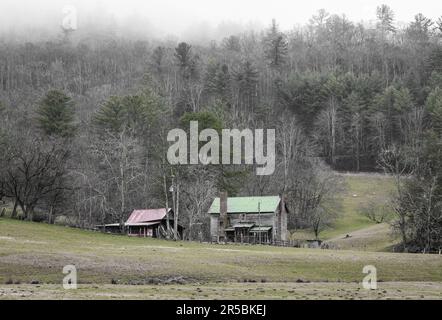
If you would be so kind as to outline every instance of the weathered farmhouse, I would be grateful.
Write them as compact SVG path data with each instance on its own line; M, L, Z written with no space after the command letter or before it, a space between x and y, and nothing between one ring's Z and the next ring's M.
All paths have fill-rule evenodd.
M219 198L215 198L209 210L210 218L210 229L212 241L223 242L271 243L287 240L287 216L288 210L283 197L275 196L251 197L227 197L227 193L222 192Z
M165 238L168 233L171 234L174 224L174 214L172 209L160 208L158 209L152 209L134 210L124 225L126 232L129 236L161 238ZM115 232L120 230L120 224L107 224L109 225L97 226L99 229L105 232ZM179 238L181 238L183 233L183 227L178 224L178 230ZM168 217L170 230L167 232L167 215Z

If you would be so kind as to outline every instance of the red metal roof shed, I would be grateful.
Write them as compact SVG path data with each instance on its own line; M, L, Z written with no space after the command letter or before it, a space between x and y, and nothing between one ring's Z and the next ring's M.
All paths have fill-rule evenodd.
M161 208L157 209L152 209L134 210L126 222L126 224L133 224L149 222L158 221L163 220L166 216L167 211L171 211L170 210L169 208L166 212L166 208Z

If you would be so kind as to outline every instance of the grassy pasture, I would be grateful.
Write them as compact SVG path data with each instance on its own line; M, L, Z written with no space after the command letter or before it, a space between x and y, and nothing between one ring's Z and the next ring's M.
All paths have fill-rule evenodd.
M442 256L356 251L284 248L261 246L217 245L134 238L104 234L58 226L5 219L0 219L0 297L13 298L63 297L80 298L110 298L118 296L119 292L126 298L208 298L216 296L213 289L225 292L218 297L244 298L245 290L251 290L246 296L252 298L290 298L288 293L296 293L291 298L306 298L323 289L324 294L318 297L347 298L345 290L353 292L355 298L373 298L378 296L357 295L363 276L362 267L369 264L377 266L378 278L385 287L392 288L391 296L397 296L405 290L404 296L414 296L426 288L432 288L428 296L434 296L442 282ZM67 294L61 287L63 276L62 267L71 263L77 267L80 290ZM17 292L22 292L25 297L17 296ZM396 287L400 290L393 294Z

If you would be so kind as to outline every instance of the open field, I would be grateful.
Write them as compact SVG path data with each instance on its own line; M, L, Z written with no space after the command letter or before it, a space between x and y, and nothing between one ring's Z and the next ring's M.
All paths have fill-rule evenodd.
M390 228L387 223L377 224L371 221L361 213L361 207L366 205L373 201L379 204L386 204L394 190L393 179L389 176L382 174L365 173L355 174L346 174L341 174L344 179L345 185L345 190L339 195L342 207L338 214L338 217L333 226L326 229L320 234L320 239L333 243L337 248L344 249L374 251L390 251L391 246L397 243L398 239L393 236ZM309 239L314 239L313 232L306 230L295 232L292 238ZM389 214L387 221L391 220L391 214ZM352 237L346 238L347 234Z
M213 245L115 236L57 226L5 219L0 219L0 292L2 298L43 298L47 297L64 298L115 298L121 295L127 298L230 298L307 298L311 296L338 298L357 298L440 297L442 278L442 256L432 255L332 250L285 248L258 246ZM364 276L361 269L368 264L376 265L380 289L370 293L360 293L360 283ZM76 265L80 290L68 293L60 288L63 278L62 267L71 264Z
M361 206L367 205L372 199L379 203L387 203L394 190L393 179L389 176L381 174L342 174L346 183L346 188L342 195L342 211L333 227L324 231L322 235L326 240L341 234L347 233L367 227L372 226L374 223L360 213Z

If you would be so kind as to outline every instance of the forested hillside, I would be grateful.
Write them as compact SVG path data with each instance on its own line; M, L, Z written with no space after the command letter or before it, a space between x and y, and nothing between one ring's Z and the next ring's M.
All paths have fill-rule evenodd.
M395 176L397 193L393 205L395 228L401 236L406 250L435 250L442 245L442 164L441 160L442 108L442 17L433 21L418 13L405 27L395 23L393 9L382 5L374 14L376 25L352 22L342 15L334 15L321 10L304 26L282 32L275 20L262 33L250 32L234 34L220 41L200 44L154 39L148 41L118 37L109 32L85 34L66 33L50 42L23 43L0 41L0 196L13 202L13 217L19 215L28 220L63 221L82 227L91 227L97 223L124 222L134 208L173 206L192 240L207 231L207 207L220 190L227 190L230 195L253 195L286 194L291 210L289 221L291 229L314 228L321 229L332 222L340 207L336 192L346 187L334 170L359 171L384 171ZM179 127L188 130L190 120L197 120L202 128L276 128L276 170L272 176L256 176L251 165L210 165L170 166L166 160L168 130Z

